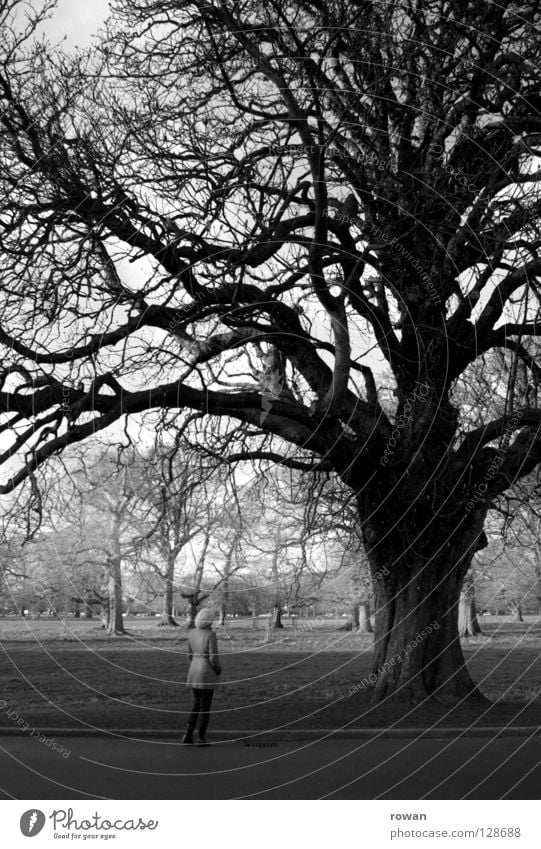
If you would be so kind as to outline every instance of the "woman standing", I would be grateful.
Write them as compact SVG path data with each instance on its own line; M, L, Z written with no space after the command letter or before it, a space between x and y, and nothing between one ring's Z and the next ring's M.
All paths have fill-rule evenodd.
M189 632L188 641L190 664L187 679L187 685L192 687L194 700L185 735L181 742L185 744L194 744L193 733L200 715L198 734L198 741L200 746L209 746L205 736L210 716L210 712L214 689L218 685L221 672L216 633L212 630L212 624L215 618L215 612L209 608L205 608L197 614L195 621L195 627Z

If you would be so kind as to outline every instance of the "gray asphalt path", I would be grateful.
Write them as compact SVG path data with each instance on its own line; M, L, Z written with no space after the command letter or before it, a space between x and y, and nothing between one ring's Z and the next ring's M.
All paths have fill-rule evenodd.
M541 795L541 737L469 738L460 740L408 739L363 740L347 739L310 740L251 744L230 741L218 742L208 748L187 747L172 739L138 739L77 737L55 738L55 745L64 747L64 756L32 738L21 736L0 736L0 799L234 799L243 798L266 799L423 799L538 799Z

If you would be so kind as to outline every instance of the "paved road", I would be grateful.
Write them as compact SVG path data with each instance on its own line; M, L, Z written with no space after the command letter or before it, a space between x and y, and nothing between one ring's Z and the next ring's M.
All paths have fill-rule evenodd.
M0 736L0 798L31 799L239 799L375 799L495 799L499 798L534 799L541 797L541 736L528 738L437 740L386 739L382 740L339 739L251 744L225 741L206 748L188 748L171 739L138 739L77 737L55 738L55 744L64 746L70 756L65 757L36 740L21 736Z

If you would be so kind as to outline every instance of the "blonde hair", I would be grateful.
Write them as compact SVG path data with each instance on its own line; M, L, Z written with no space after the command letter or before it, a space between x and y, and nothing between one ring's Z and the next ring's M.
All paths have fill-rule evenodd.
M216 618L216 613L214 609L206 607L199 611L195 618L195 624L194 622L196 628L203 627L211 625Z

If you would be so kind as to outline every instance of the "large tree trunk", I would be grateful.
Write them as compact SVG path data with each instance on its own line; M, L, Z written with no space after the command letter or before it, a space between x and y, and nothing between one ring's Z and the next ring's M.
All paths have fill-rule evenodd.
M188 607L186 615L186 624L188 629L195 627L195 621L199 608L204 600L208 598L209 593L199 593L199 589L191 593L181 593L181 596L186 599L188 603Z
M373 630L370 619L369 606L368 602L354 602L351 608L351 620L339 628L339 630L350 631L355 631L359 633L373 633Z
M512 603L512 607L514 614L515 621L520 622L524 622L522 612L522 608L520 603L516 601Z
M192 601L188 601L188 607L186 615L186 625L187 629L195 628L195 618L197 614L197 604Z
M121 544L120 537L121 511L110 505L111 513L110 538L111 553L107 560L107 594L109 602L109 613L107 625L107 633L112 636L125 634L123 617L122 602Z
M199 603L197 596L187 596L188 606L186 616L186 627L189 629L195 627L195 619L198 611Z
M221 626L225 626L226 622L226 611L227 611L225 603L221 601L219 608L217 624Z
M281 629L284 627L282 623L282 605L279 588L280 586L280 579L278 567L278 561L281 543L281 536L280 529L276 529L275 543L271 565L271 569L272 581L275 595L273 603L273 607L271 616L270 627L274 629Z
M475 595L473 582L464 585L460 597L459 603L458 626L459 636L463 637L468 636L474 636L482 632L477 617L475 605Z
M536 562L534 569L535 569L536 583L536 597L538 608L538 615L541 615L541 557L537 551L535 552Z
M230 575L232 570L233 560L233 556L238 544L238 531L236 531L226 554L226 558L224 566L224 579L222 584L218 624L225 627L227 614L229 608L230 594Z
M365 601L359 604L359 616L358 633L373 633L373 630L371 622L370 617L369 603Z
M458 628L460 637L473 636L482 633L477 617L474 599L467 596L461 593L459 605Z
M227 614L229 607L230 592L229 591L229 577L227 576L223 582L219 607L219 612L218 625L225 626L226 622ZM231 568L232 556L232 551L230 551L225 565L226 575Z
M372 670L369 680L374 702L392 696L417 703L430 699L446 704L456 704L464 698L486 702L475 686L466 668L458 631L458 602L463 581L474 553L486 543L482 528L483 517L476 511L453 528L436 518L424 522L425 537L411 546L411 532L395 526L391 535L383 529L381 542L377 538L377 529L365 523L364 530L375 590L375 646Z
M275 603L273 607L271 619L271 628L276 629L281 629L284 627L282 621L282 615L283 611L280 603Z
M121 560L119 556L114 556L109 559L108 587L109 607L109 615L107 628L107 632L111 635L125 634L122 605L122 588L121 565Z
M159 626L168 626L179 627L174 617L173 609L174 587L174 570L175 560L170 558L170 559L167 565L167 570L165 580L165 585L163 607L162 618Z

